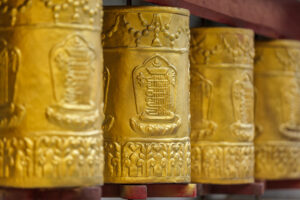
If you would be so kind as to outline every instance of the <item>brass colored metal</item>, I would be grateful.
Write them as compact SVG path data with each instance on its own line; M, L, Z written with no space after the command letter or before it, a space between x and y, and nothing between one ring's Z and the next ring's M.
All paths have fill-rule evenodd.
M192 130L191 134L192 154L192 182L219 184L233 184L248 183L253 181L254 171L254 148L253 144L254 130L254 103L253 74L254 44L253 38L254 34L251 30L234 28L197 28L191 30L191 48L190 52L191 68L191 116Z
M0 0L0 186L30 188L43 188L97 185L102 184L102 174L103 156L101 123L104 117L101 112L102 92L102 50L99 36L101 29L102 2L98 0Z
M255 115L256 126L257 132L255 140L256 160L256 168L255 176L259 179L289 179L300 178L300 42L289 40L275 40L266 42L257 42L256 47L255 72L255 86L257 91Z
M104 9L104 31L102 36L104 52L105 80L106 84L105 91L105 110L106 118L103 126L104 130L105 166L105 183L151 183L190 182L190 150L189 125L189 12L183 9L164 7L109 7Z

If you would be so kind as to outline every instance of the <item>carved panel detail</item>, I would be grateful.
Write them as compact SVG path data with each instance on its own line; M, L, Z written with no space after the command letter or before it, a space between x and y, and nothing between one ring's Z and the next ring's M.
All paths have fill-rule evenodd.
M213 99L213 83L209 80L204 77L198 70L192 68L191 73L191 85L192 83L191 92L191 98L193 98L192 104L193 103L197 104L191 108L193 108L192 113L192 117L195 117L195 119L192 119L192 130L191 135L192 141L198 141L213 135L214 132L218 125L213 121L210 120L211 116ZM196 117L199 116L200 118Z
M106 110L107 106L108 95L110 83L110 72L108 68L106 67L104 67L103 77L104 81L104 107L103 109L105 114L105 118L103 122L102 128L104 132L105 132L109 131L112 127L114 123L114 117L110 114L106 114Z
M98 135L94 136L83 137L79 136L52 136L30 137L0 137L0 180L40 178L63 178L74 177L78 178L83 177L95 177L93 176L102 177L103 150L102 145L102 137Z
M175 133L181 124L181 120L180 116L176 114L176 104L177 82L177 72L175 67L168 63L166 59L158 55L156 55L145 61L143 65L135 68L132 73L135 98L138 117L130 118L130 125L133 130L139 133L150 135L170 135Z
M240 80L236 80L233 85L232 88L232 98L235 120L237 121L233 124L231 126L232 133L238 137L241 141L252 141L254 137L254 128L255 130L254 123L254 89L251 76L247 73L244 73L241 78Z
M190 144L188 141L176 142L146 142L130 141L122 143L120 142L112 142L106 141L104 145L105 153L105 175L108 177L134 177L138 178L155 177L189 177L190 171Z
M256 177L259 178L283 179L292 178L299 178L300 174L300 146L297 142L293 142L277 141L279 142L260 143L255 146L256 158Z
M288 82L284 83L285 85L281 91L281 111L282 115L281 120L282 122L279 127L280 132L285 136L290 138L293 139L300 139L300 101L299 103L300 97L300 84L296 77L291 79Z
M242 145L236 144L228 145L219 143L221 144L192 144L192 178L195 178L195 180L201 179L205 180L232 179L252 179L254 171L254 165L253 167L254 159L254 145Z
M84 38L76 34L69 37L62 43L54 47L51 52L50 63L50 69L53 87L53 95L56 103L48 107L46 111L46 115L49 121L55 124L66 128L82 130L93 127L99 116L99 111L95 99L95 95L97 87L94 83L96 78L95 63L94 63L96 56L94 49L90 45ZM65 88L62 90L58 90L58 88Z
M16 48L9 45L3 38L0 42L0 129L11 128L18 126L21 122L24 116L25 112L25 108L21 105L16 104L14 103L15 93L15 89L20 62L21 55L20 51Z

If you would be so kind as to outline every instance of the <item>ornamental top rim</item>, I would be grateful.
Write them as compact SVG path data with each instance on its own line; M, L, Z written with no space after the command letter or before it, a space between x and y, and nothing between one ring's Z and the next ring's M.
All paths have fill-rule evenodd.
M163 13L178 14L186 16L188 16L190 15L190 11L186 9L182 8L173 7L163 6L104 6L103 8L104 12L125 12L123 13L132 12L156 12Z
M260 41L255 41L255 47L268 47L268 46L273 48L274 47L278 47L295 48L300 48L300 41L289 39L274 39L276 40Z

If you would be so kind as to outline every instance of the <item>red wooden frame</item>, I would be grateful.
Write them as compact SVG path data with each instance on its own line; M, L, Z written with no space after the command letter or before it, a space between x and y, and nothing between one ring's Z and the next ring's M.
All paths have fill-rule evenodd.
M197 188L196 184L157 184L137 185L133 185L111 184L105 184L102 189L103 191L102 197L120 197L126 199L145 199L148 197L196 197L197 195Z
M287 38L300 40L300 2L296 0L145 0L145 1L161 5L173 6L185 8L190 10L192 14L221 23L233 26L248 28L253 29L256 33L273 38Z

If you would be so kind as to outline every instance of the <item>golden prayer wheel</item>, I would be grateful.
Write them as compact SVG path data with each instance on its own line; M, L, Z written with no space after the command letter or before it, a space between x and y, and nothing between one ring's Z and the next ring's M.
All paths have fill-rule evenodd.
M190 52L191 68L191 122L192 129L191 134L192 156L192 182L219 184L233 184L248 183L253 181L254 171L254 148L253 144L254 130L254 95L253 82L254 34L251 30L234 28L196 28L191 30L191 48Z
M289 40L272 40L274 41L257 42L256 46L255 73L256 101L255 116L256 128L257 132L255 141L256 161L256 169L255 176L259 179L287 179L300 178L300 42Z
M101 124L104 119L101 106L103 84L102 71L102 50L99 36L102 26L102 2L98 0L71 1L65 0L0 0L0 119L0 186L11 187L34 188L70 187L79 186L98 185L102 183L102 174L103 156Z
M105 167L104 174L106 183L139 183L190 182L190 150L189 125L189 12L183 9L164 7L106 7L104 11L103 39L104 55L105 104L104 108L106 117L103 125L104 133Z

